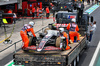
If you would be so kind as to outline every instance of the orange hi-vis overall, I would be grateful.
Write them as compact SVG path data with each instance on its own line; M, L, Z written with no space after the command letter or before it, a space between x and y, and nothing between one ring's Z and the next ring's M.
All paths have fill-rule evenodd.
M34 37L36 37L36 36L32 27L27 24L26 23L22 29L21 29L20 33L22 40L24 44L22 48L24 48L28 47L29 43L29 41L27 33L31 31Z
M8 13L12 13L11 9L10 11L9 9Z
M49 13L49 8L47 6L46 11L46 13Z
M46 11L46 18L49 19L49 8L47 6Z
M67 27L67 30L69 30L69 36L71 41L74 42L74 37L76 36L78 41L79 39L80 41L79 33L76 31L79 31L78 25L74 23L69 23Z
M32 8L32 13L36 12L35 11L35 8Z
M70 49L70 47L68 45L69 41L68 43L68 34L65 32L62 33L63 35L66 39L67 44L66 47L67 45L66 50Z

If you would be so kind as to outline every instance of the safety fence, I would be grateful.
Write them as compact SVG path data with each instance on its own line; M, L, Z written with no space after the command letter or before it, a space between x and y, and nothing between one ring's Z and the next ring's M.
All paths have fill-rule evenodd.
M15 45L15 53L16 51L16 44L22 41L23 40L18 40L20 41L15 42L9 46L4 49L0 51L0 53L6 50L14 45ZM46 26L44 27L39 30L35 32L35 34L41 32L43 32L44 29L48 27L49 26Z
M27 19L25 18L32 19L47 19L47 17L40 16L42 17L33 17L35 18L31 17L16 17L17 19L21 18L24 19L22 18ZM51 19L54 17L49 17ZM4 18L8 18L10 17L6 17Z
M43 19L47 19L46 14L40 14L39 16L34 16L33 18L32 16L19 16L14 18L18 18L19 19L19 18L28 18L28 19L42 19L43 18ZM49 15L49 18L53 18L53 14L51 14ZM11 18L11 17L4 17L4 18ZM12 17L13 18L13 17Z
M36 19L47 19L47 17L40 16L42 17L33 17L35 18L31 17L16 17L19 18L25 18ZM51 19L54 17L49 17Z

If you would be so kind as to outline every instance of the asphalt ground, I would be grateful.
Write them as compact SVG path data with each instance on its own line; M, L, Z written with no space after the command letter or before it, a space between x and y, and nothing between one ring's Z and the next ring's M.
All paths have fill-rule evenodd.
M90 15L94 17L94 21L98 22L97 23L96 26L97 24L97 28L95 34L93 36L91 43L89 43L89 45L88 49L85 50L80 57L80 61L78 65L79 66L89 66L89 64L91 60L95 50L97 46L99 41L100 41L100 7L97 9L91 14Z

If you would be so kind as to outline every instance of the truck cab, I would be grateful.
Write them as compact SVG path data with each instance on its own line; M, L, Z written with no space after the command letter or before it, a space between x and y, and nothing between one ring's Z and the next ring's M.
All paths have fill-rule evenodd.
M80 30L79 32L81 32L82 35L85 35L84 32L87 32L88 31L88 25L89 25L89 14L88 13L85 13L86 12L82 13L82 15L79 14L79 12L75 11L74 12L68 12L68 11L58 11L56 15L56 21L55 23L57 28L59 28L59 27L64 27L66 29L67 26L69 23L71 23L71 19L74 18L76 19L76 22L78 25ZM81 16L79 17L79 16ZM81 18L80 18L81 17Z

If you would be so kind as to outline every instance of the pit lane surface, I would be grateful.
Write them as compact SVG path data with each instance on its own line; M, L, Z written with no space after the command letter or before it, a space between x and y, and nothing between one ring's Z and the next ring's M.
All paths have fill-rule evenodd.
M97 9L92 13L90 15L94 17L94 21L97 21L97 25L96 23L97 27L95 34L93 36L91 43L89 43L89 48L83 52L81 56L80 57L80 61L78 65L79 66L89 66L89 64L91 60L97 46L99 42L100 38L100 7Z
M100 20L99 15L100 17L99 12L100 14L99 10L100 12L100 6L98 9L94 11L91 15L94 16L94 20L98 21L97 22L97 28L96 32L93 36L93 38L90 44L89 43L89 48L85 51L84 52L80 57L80 61L78 65L79 66L88 66L92 57L93 54L100 39L100 34L99 36L100 32L99 34L100 30L99 28L98 28L100 24L99 22ZM3 66L13 59L13 54L15 53L13 53L9 55L2 60L0 60L0 66Z

